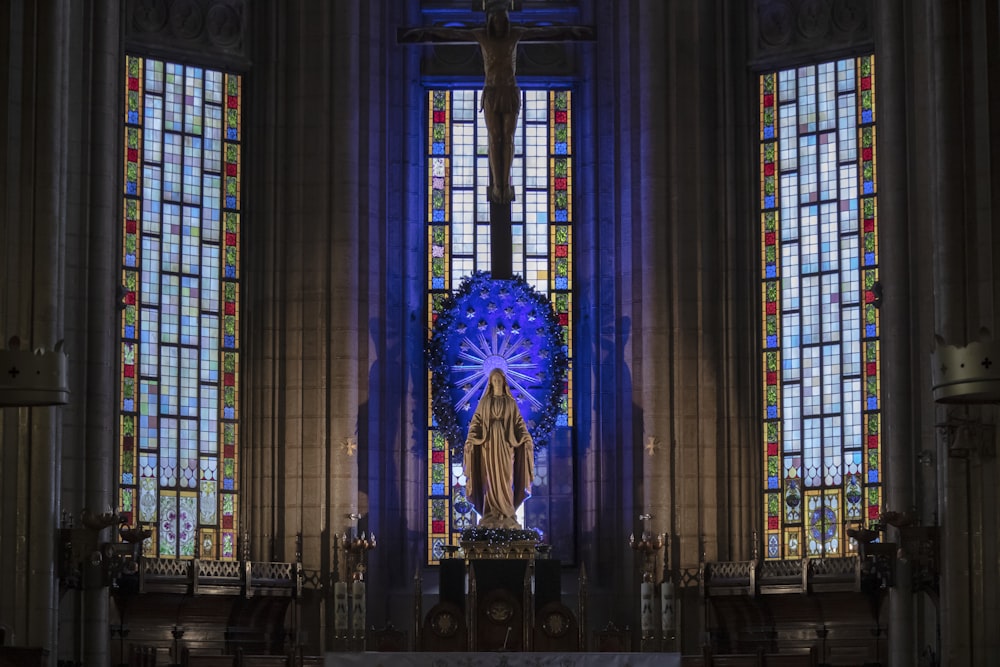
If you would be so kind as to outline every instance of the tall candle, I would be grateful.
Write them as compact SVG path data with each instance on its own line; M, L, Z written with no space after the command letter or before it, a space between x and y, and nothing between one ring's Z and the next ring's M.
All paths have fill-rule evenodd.
M352 619L351 623L355 637L363 637L365 633L366 610L365 585L363 581L355 580L352 586Z
M654 617L653 606L654 584L651 582L642 582L641 587L641 628L644 638L652 635L654 628Z
M336 582L334 585L334 627L338 636L345 636L348 628L348 611L347 588L346 582Z
M661 585L661 620L662 632L665 638L669 638L673 636L674 613L674 584L670 581L664 581Z

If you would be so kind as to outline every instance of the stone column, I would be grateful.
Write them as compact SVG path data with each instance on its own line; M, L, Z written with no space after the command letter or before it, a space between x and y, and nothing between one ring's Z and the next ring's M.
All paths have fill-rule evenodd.
M636 333L641 271L636 240L640 232L631 194L638 169L636 149L636 47L625 46L637 20L633 3L609 3L595 0L581 3L583 22L597 26L597 42L580 50L580 70L594 75L584 76L574 94L574 211L593 211L593 216L575 217L574 242L575 303L578 310L574 359L575 424L578 458L575 465L578 472L576 515L580 564L588 572L588 611L583 637L612 620L621 626L623 617L638 620L638 570L627 545L628 535L641 527L637 517L642 512L640 443L641 414L633 388L641 357ZM621 568L601 567L606 563L621 563Z
M964 345L968 338L965 246L969 223L965 208L963 113L962 3L954 0L921 2L926 29L921 35L931 55L928 74L932 120L924 129L934 148L933 161L928 167L932 188L929 222L933 244L932 267L934 278L934 331L952 344ZM941 664L971 664L970 543L968 508L968 460L950 458L947 431L937 432L938 512L941 529L941 552L943 568L940 584ZM936 423L946 423L957 414L954 408L937 407Z
M328 470L331 504L330 529L337 534L357 528L357 521L350 516L358 514L358 448L369 445L358 441L359 384L362 371L359 365L359 347L367 343L367 331L358 325L361 306L360 275L365 268L359 243L360 228L367 224L360 219L361 189L360 144L368 138L360 136L360 114L381 111L366 108L370 98L363 94L359 74L362 56L360 8L357 3L338 3L332 15L332 60L333 64L330 161L333 166L328 185L331 195L328 277L329 323L328 344L330 348L328 433L333 445Z
M704 177L709 183L718 180L718 187L705 196L716 196L717 239L702 250L705 255L715 258L713 266L717 282L701 295L709 308L714 302L713 289L719 294L717 327L719 339L713 350L716 391L720 414L719 445L721 486L718 490L719 559L747 560L759 553L762 519L761 477L760 406L746 397L755 396L760 385L760 350L757 335L760 326L759 281L746 279L760 272L759 185L757 170L759 119L752 110L757 110L757 77L746 68L749 36L746 28L749 6L727 3L714 24L719 37L713 44L719 80L724 93L715 101L717 121L703 130L718 137L714 155L723 156L711 161ZM747 155L747 146L753 146L752 158Z
M327 338L328 354L327 367L329 391L326 422L328 454L326 473L329 502L328 529L332 534L351 535L357 527L358 503L358 449L367 445L358 440L359 384L362 372L359 363L359 348L367 342L366 331L358 326L361 304L360 275L366 266L360 260L359 231L363 223L360 219L360 145L366 138L360 136L360 115L369 98L362 93L359 75L361 64L361 35L360 6L355 3L337 3L332 13L331 55L334 66L331 81L333 102L329 121L331 136L329 162L332 166L326 186L331 194L329 215L330 229L327 249L326 284L329 315ZM348 580L352 573L344 572Z
M906 71L904 31L906 19L902 0L887 0L875 4L877 117L878 133L878 186L880 255L881 279L885 292L881 315L881 338L889 343L882 347L882 371L884 474L886 485L883 507L908 512L914 509L913 475L915 434L912 386L914 382L911 341L910 280L912 260L909 250L909 221L907 201ZM906 667L915 664L914 649L916 644L913 602L908 567L900 567L895 587L889 593L888 656L893 666ZM892 530L886 535L890 541L899 542L899 531Z
M81 209L79 217L86 220L80 246L86 250L86 293L76 295L86 303L84 326L86 330L86 392L71 398L86 426L84 444L85 506L99 512L115 500L116 441L117 359L115 355L119 313L115 303L115 286L120 280L120 256L116 251L120 237L121 200L120 195L122 100L122 62L119 56L120 15L117 3L96 2L91 5L89 32L89 58L76 71L90 65L91 88L81 96L91 104L89 144L85 144L88 173L79 175L89 191L89 211ZM84 590L81 619L82 663L89 665L109 664L109 628L111 621L108 588L102 587ZM76 10L74 19L83 20L86 13ZM104 536L108 539L115 539L108 530Z
M668 11L666 3L642 2L631 18L635 97L631 103L636 105L634 133L639 139L635 147L633 174L635 194L632 199L633 251L639 262L634 266L633 283L639 297L634 317L634 347L637 352L634 378L641 428L633 437L642 478L643 497L638 509L651 517L639 525L654 535L665 534L669 540L658 556L658 567L653 573L653 582L660 582L663 558L668 558L677 566L677 561L664 551L674 545L673 535L683 530L675 521L675 499L676 389L673 383L677 360L671 352L676 339L676 272L672 270L676 216L673 208L675 183L671 183L670 146L677 139L668 120L673 99L669 86L676 83L677 71L669 66ZM630 589L638 592L637 577Z
M243 276L247 287L242 294L252 304L242 315L250 335L243 336L245 367L251 380L247 383L248 397L244 411L244 460L251 460L243 470L243 488L249 492L244 500L245 520L249 528L251 558L259 561L294 560L296 525L285 526L283 518L279 521L278 510L289 499L284 490L284 475L292 469L286 465L286 440L281 434L284 409L279 390L286 380L281 365L283 340L285 247L287 235L279 221L291 198L282 188L289 180L283 169L289 169L282 148L286 144L288 116L282 103L289 85L283 69L289 41L274 28L287 21L283 3L263 3L255 6L253 26L255 89L257 94L252 97L252 131L256 141L255 159L246 166L259 186L248 193L248 199L254 203L255 218L260 222L252 226L252 260L262 269Z
M426 185L426 148L424 116L414 117L412 108L426 106L426 92L420 81L422 49L392 45L384 58L390 75L384 98L387 109L385 147L394 146L395 159L389 158L390 167L385 187L401 196L387 198L387 223L403 226L385 232L388 243L384 263L394 263L401 276L397 295L392 296L392 287L387 283L385 314L395 313L404 320L395 329L402 338L399 347L399 385L382 394L387 409L398 409L399 436L395 441L383 441L383 458L376 467L370 449L367 480L371 505L370 525L377 526L382 543L375 553L378 564L400 582L393 590L393 597L383 597L393 623L399 628L413 625L413 585L415 572L424 570L427 561L426 532L427 515L426 458L409 456L412 434L427 433L427 371L423 344L427 335L426 290L427 272ZM418 2L384 3L384 26L416 26L422 21ZM401 565L398 552L391 553L390 532L399 535L399 548L406 551ZM370 491L376 469L383 471L377 496ZM406 536L412 529L422 536L419 540ZM395 40L394 28L390 28L390 40ZM399 400L395 403L391 397L398 391ZM380 357L393 347L379 350ZM377 498L381 507L374 507Z
M0 145L5 159L0 162L0 177L6 197L0 206L0 256L4 270L4 281L0 283L0 322L2 326L0 345L6 348L11 335L23 336L26 326L26 304L20 294L30 287L30 265L22 264L22 258L30 248L30 238L22 228L22 216L29 206L23 201L22 165L25 161L22 151L22 124L25 114L24 105L31 102L24 95L26 38L32 33L25 25L25 2L12 2L4 5L0 17L0 27L9 40L0 52L0 89L7 98L6 106L0 107ZM24 545L22 503L23 458L26 451L21 420L27 418L27 410L0 408L0 544L9 545L0 551L0 625L4 626L10 645L25 645L27 620L22 612L26 601L26 586L23 576Z
M419 202L406 193L410 143L416 141L413 152L422 166L427 152L414 129L424 130L420 115L410 124L411 109L426 109L425 91L406 75L409 57L419 57L423 50L396 43L395 26L418 25L419 18L410 19L407 3L382 0L360 4L360 93L370 111L359 115L360 202L358 247L362 249L359 291L363 297L359 305L358 438L358 511L362 529L378 532L379 547L369 555L367 627L384 626L389 620L398 628L412 624L413 568L426 562L425 542L409 538L406 526L426 526L426 463L408 455L412 434L419 431L412 420L424 398L423 342L426 335L426 320L409 316L415 296L417 312L423 312L426 263L426 220L423 169L419 170ZM404 501L407 482L421 485L420 495ZM418 373L410 369L413 364L421 365ZM411 523L407 511L418 516Z
M697 2L660 3L639 1L635 19L637 119L632 210L637 219L633 250L641 259L634 284L642 298L636 315L636 346L642 354L635 385L641 409L645 508L652 516L652 531L672 533L671 561L675 569L696 568L703 558L747 558L753 519L749 480L756 479L748 466L752 430L748 427L744 365L755 363L750 346L740 344L751 332L745 318L756 316L747 305L753 296L738 270L750 268L747 250L735 240L750 238L742 228L751 219L739 203L747 199L739 180L750 175L743 166L746 122L742 54L742 10ZM701 628L700 600L679 590L681 650L693 650Z
M34 234L32 255L31 338L33 346L50 347L63 338L66 194L66 128L69 120L67 112L68 7L60 0L43 0L34 5L39 58L36 64L36 108L34 122L35 164L31 224ZM53 532L60 522L60 494L62 435L56 407L31 410L29 439L31 443L28 501L31 519L27 533L29 597L27 606L29 622L28 644L49 649L52 662L58 645L58 615L59 593Z
M633 279L636 263L632 256L632 226L625 223L630 202L624 193L631 192L633 66L629 50L623 46L630 27L628 4L590 0L585 8L585 21L597 26L597 40L593 47L581 49L581 70L594 75L583 77L574 96L575 211L592 210L595 215L576 219L574 233L575 302L578 316L573 367L575 396L586 398L574 405L578 476L576 514L578 533L577 551L581 565L589 574L587 627L582 629L582 636L589 639L591 631L632 610L631 597L619 603L623 611L612 610L610 595L605 604L603 587L637 586L630 557L614 576L599 565L619 559L629 534L637 525L634 508L622 509L619 499L630 482L617 472L615 458L630 458L640 437L634 434L632 379L636 361L633 351ZM620 585L606 580L617 575Z
M2 12L10 42L4 49L2 81L8 109L1 118L6 160L2 173L6 193L0 234L5 280L0 295L0 320L4 337L19 335L23 348L51 347L64 338L63 321L65 238L67 39L66 6L55 0L42 0L35 3L9 2ZM3 409L2 422L2 495L4 510L3 532L6 554L0 561L0 623L8 627L12 645L39 647L50 651L50 661L55 659L58 607L55 536L59 523L59 489L62 440L57 407Z
M301 534L301 555L307 578L301 625L307 650L327 650L334 620L327 612L334 554L334 537L354 527L349 515L357 513L357 452L367 444L358 440L358 348L367 341L359 325L360 275L365 269L360 243L359 117L368 100L360 91L360 4L295 2L263 6L261 18L272 22L266 41L257 46L264 94L253 102L261 114L259 133L265 138L261 153L270 163L256 167L273 190L250 195L259 205L253 232L263 276L254 279L254 301L262 306L250 327L263 335L251 358L264 366L258 373L263 387L255 391L252 435L261 453L253 458L261 479L253 482L253 527L261 536L274 535L274 548L255 546L282 560L294 559Z

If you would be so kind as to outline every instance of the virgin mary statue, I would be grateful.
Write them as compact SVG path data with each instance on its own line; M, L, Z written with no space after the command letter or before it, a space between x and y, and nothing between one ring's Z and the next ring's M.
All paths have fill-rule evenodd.
M533 442L502 370L496 368L490 373L488 382L471 421L464 450L464 465L467 481L466 494L480 516L479 526L485 528L522 529L515 517L516 510L530 494L530 486L534 475Z

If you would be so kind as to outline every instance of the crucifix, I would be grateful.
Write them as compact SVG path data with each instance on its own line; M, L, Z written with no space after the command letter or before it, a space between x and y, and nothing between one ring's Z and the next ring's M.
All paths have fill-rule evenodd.
M490 204L491 271L492 278L509 279L513 273L512 258L511 203L514 198L514 188L510 181L514 150L514 138L521 102L521 92L516 80L516 53L520 42L539 42L593 40L594 30L586 26L532 26L514 25L509 21L508 9L514 6L513 0L481 0L482 8L487 13L485 26L476 28L442 27L403 28L398 31L397 41L401 43L478 43L481 49L484 65L485 80L481 100L481 108L489 137L487 153L491 180L486 194Z

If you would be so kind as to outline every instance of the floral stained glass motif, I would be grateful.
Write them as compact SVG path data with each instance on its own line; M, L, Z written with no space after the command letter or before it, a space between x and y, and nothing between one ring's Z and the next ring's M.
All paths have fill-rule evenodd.
M843 556L857 551L857 544L845 534L848 527L877 521L882 505L880 362L879 317L876 298L878 276L875 71L874 56L863 56L767 73L760 76L759 170L760 176L762 399L764 554L767 559Z
M232 73L127 55L125 81L122 222L122 279L124 298L121 325L121 371L119 501L125 520L153 531L143 548L146 556L159 557L237 559L237 551L239 319L239 267L242 88L241 76Z
M513 273L521 275L534 289L548 297L562 327L562 347L572 369L572 247L573 213L572 96L569 90L524 90L515 138L515 155L511 174L516 196L512 204ZM432 330L449 294L460 287L464 278L490 269L489 203L486 196L489 175L486 127L480 110L480 90L428 90L427 101L427 268L428 330ZM442 557L446 545L457 544L461 531L475 524L475 512L465 496L465 480L461 462L434 418L431 402L431 375L428 371L428 486L428 562L435 563ZM563 386L555 428L572 426L572 370ZM536 452L535 496L540 498L548 481L548 450ZM543 523L548 520L545 510L532 509L527 527L535 527L530 521Z

